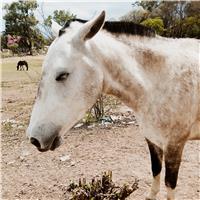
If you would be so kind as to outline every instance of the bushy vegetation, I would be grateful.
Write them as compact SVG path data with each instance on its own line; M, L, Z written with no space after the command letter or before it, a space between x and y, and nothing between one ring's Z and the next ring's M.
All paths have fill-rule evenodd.
M185 37L200 38L200 2L198 1L160 1L137 1L133 3L133 10L124 16L121 17L121 20L132 21L136 23L140 23L146 26L154 29L160 35L168 37L178 37L176 38Z
M93 178L91 182L87 183L85 178L81 179L79 179L79 183L77 184L73 182L69 185L67 191L72 194L71 195L70 200L125 200L132 193L136 190L138 189L138 183L137 179L131 186L126 185L126 184L121 187L114 184L112 180L112 171L108 171L110 172L104 172L101 179L97 179Z
M76 16L68 11L62 10L55 10L52 16L45 17L43 10L39 10L36 0L30 1L26 1L20 0L9 4L5 4L4 9L6 13L3 17L5 21L5 30L1 36L1 49L8 49L12 50L13 54L18 53L24 53L32 55L33 53L33 49L38 50L43 49L45 45L49 45L52 41L54 39L51 33L50 29L51 23L51 18L63 26L66 21L75 17ZM37 11L42 15L43 22L39 23L35 16L34 11ZM14 40L12 44L9 44L9 40L8 36L9 37ZM19 37L20 38L17 42L13 39Z
M43 33L43 34L47 40L48 45L52 44L51 43L54 39L54 37L51 30L51 21L53 20L59 24L59 25L64 26L65 23L70 20L75 18L77 16L75 15L69 11L61 10L55 10L52 15L50 15L46 17L44 13L43 6L42 4L39 11L39 12L43 20L43 23L40 23L40 27L44 30Z
M164 25L163 20L159 17L155 17L157 18L149 18L145 20L142 22L141 23L141 24L146 26L149 27L153 28L156 32L157 34L162 35L165 29L164 30Z
M5 22L5 29L4 36L16 37L20 37L20 41L13 41L13 44L9 45L7 45L11 50L16 52L16 46L18 47L18 51L25 51L32 55L32 51L33 43L34 41L34 46L40 48L42 43L44 43L42 34L41 34L39 29L37 27L38 22L35 17L34 14L34 10L36 10L37 6L38 6L36 2L37 1L25 1L19 0L21 1L10 3L12 4L6 4L4 7L6 13L3 18L4 18Z
M45 16L43 9L43 6L38 7L36 0L28 1L19 0L11 3L4 6L5 14L3 17L6 25L5 30L1 36L1 49L9 48L14 54L19 53L33 54L33 49L38 51L46 45L49 45L52 41L54 39L50 29L52 19L62 26L67 21L75 18L77 16L69 11L61 10L55 10L52 15ZM132 4L133 10L120 18L121 20L132 21L155 29L157 34L168 37L185 37L200 38L200 1L137 1ZM16 37L20 37L19 41L12 44L8 44L8 35L14 38ZM36 18L34 12L37 10L44 22L39 22Z
M199 38L200 38L200 18L197 16L190 16L192 17L188 17L181 21L178 21L174 27L170 29L169 36L173 36L173 35L177 34L181 37Z

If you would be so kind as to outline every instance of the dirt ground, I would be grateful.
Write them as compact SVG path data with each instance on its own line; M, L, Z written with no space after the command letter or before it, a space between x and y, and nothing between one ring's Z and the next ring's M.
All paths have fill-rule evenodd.
M71 180L76 181L81 177L85 177L88 180L97 175L101 175L104 171L112 170L114 182L119 184L132 183L136 177L139 181L139 188L127 199L132 200L140 200L144 199L151 185L151 180L150 159L148 149L144 139L139 132L139 128L135 123L125 126L99 126L73 129L64 135L64 144L54 151L42 153L38 152L27 140L25 136L25 131L27 127L30 114L37 88L43 57L28 57L24 59L30 63L30 72L15 72L15 66L19 58L11 58L3 59L2 72L2 121L1 150L2 157L1 164L2 188L2 199L6 199L11 200L16 199L59 200L66 199L66 188ZM200 158L199 154L200 146L198 141L189 141L185 147L181 164L177 189L177 199L182 200L196 200L200 199ZM161 190L157 200L164 200L166 193L164 183L164 170L163 168ZM124 105L118 105L115 112L121 112L122 115L128 111Z

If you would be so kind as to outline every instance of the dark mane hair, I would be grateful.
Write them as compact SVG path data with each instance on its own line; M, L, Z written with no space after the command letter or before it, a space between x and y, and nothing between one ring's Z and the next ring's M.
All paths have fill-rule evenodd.
M103 28L109 32L119 34L124 34L137 35L142 36L155 37L155 31L152 29L148 27L144 26L140 24L132 23L134 22L120 21L105 21ZM86 20L76 18L69 21L67 21L63 27L59 32L59 36L63 34L65 32L65 28L69 27L71 22L77 21L81 23L85 23L88 21Z

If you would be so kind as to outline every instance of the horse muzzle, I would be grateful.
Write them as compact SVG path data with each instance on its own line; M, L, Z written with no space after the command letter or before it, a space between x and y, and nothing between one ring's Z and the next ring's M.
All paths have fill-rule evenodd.
M30 143L37 147L37 148L40 152L44 152L50 150L54 150L61 145L62 141L60 135L59 137L59 132L61 128L56 126L52 124L48 125L44 124L40 124L42 125L36 126L33 128L32 129L28 128L27 132L28 138L29 136Z
M37 147L37 148L40 152L44 152L49 150L53 150L52 151L59 147L61 145L62 141L61 137L60 136L56 136L56 137L53 141L51 145L43 147L41 147L40 143L37 139L32 137L30 138L30 142Z

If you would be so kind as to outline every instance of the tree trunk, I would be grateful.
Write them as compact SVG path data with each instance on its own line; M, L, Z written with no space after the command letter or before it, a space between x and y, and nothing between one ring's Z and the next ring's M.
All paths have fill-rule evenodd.
M32 48L32 43L33 42L29 41L29 46L28 44L29 50L30 55L33 55Z

